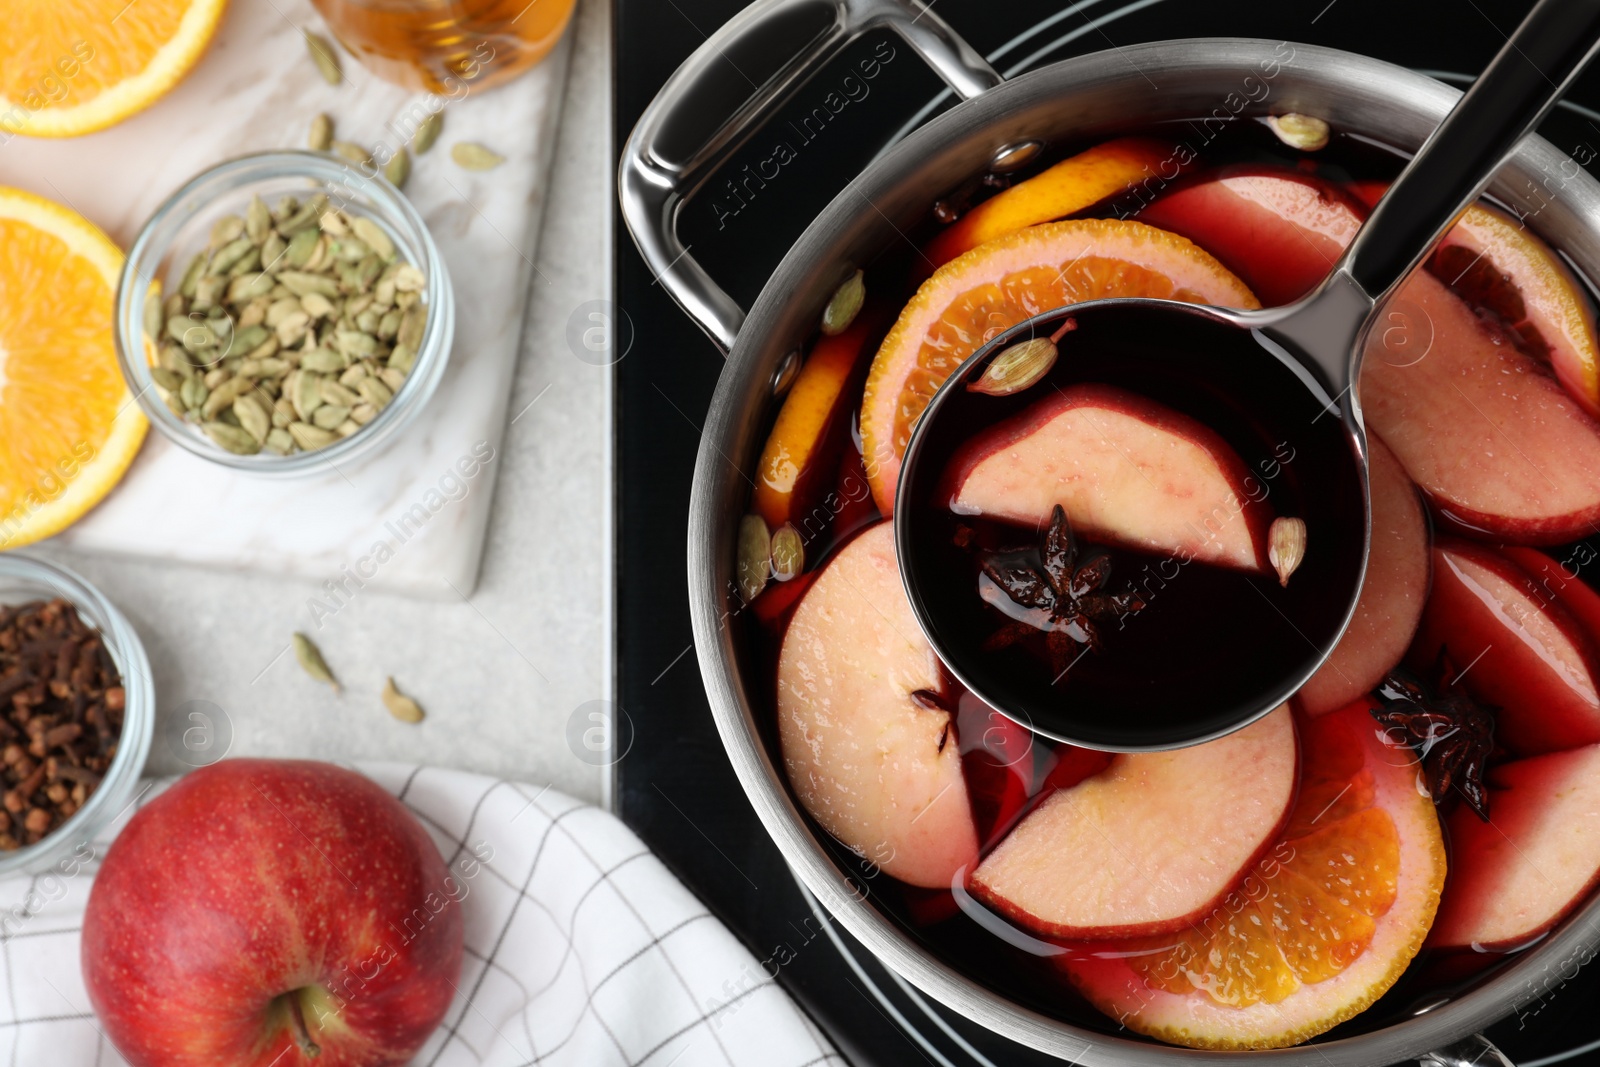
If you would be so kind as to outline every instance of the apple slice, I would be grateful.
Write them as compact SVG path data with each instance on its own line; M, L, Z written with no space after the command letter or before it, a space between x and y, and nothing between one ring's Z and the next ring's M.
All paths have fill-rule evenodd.
M1565 564L1538 550L1519 546L1505 546L1501 552L1527 574L1529 581L1526 587L1531 596L1542 603L1557 602L1573 616L1600 652L1600 595ZM1578 545L1569 559L1580 566L1593 562L1597 557L1594 549L1586 545Z
M1482 203L1469 206L1428 260L1428 270L1475 308L1487 310L1506 327L1510 339L1521 351L1549 364L1570 395L1590 414L1600 418L1600 351L1593 314L1581 287L1557 254L1522 223ZM1388 188L1384 182L1355 182L1345 188L1370 208Z
M1576 619L1558 602L1539 599L1526 572L1492 549L1463 542L1440 542L1433 550L1433 586L1412 651L1413 665L1423 671L1434 665L1440 652L1446 650L1468 689L1484 703L1497 707L1496 739L1519 756L1529 756L1600 743L1600 694L1595 646Z
M1427 324L1431 334L1420 355L1398 358L1377 333L1369 345L1359 387L1366 418L1449 521L1462 528L1527 543L1557 544L1600 530L1600 427L1541 364L1494 337L1469 307L1429 274L1418 272L1405 283L1393 308L1410 321Z
M972 891L996 909L1037 933L1066 938L1109 938L1179 930L1213 909L1282 829L1296 791L1298 761L1294 727L1288 707L1282 707L1252 725L1218 740L1174 751L1118 755L1104 771L1048 798L999 844L972 875Z
M1257 168L1190 185L1162 196L1139 213L1139 220L1186 237L1207 250L1249 286L1265 306L1284 305L1308 293L1326 277L1360 226L1360 217L1340 189L1304 175Z
M802 805L829 833L890 875L917 886L947 889L958 872L977 861L978 841L951 714L912 698L918 691L940 692L943 684L940 664L918 625L901 583L890 522L867 528L830 560L797 606L783 638L777 670L777 705L780 746L789 781Z
M1449 817L1450 873L1430 940L1435 946L1496 950L1515 949L1544 934L1579 903L1600 880L1600 747L1589 747L1501 764L1489 773L1491 821L1485 823L1463 804Z
M1323 666L1300 690L1298 698L1305 713L1314 716L1337 710L1371 690L1403 659L1418 626L1429 589L1429 555L1427 522L1417 491L1395 457L1375 434L1369 434L1370 474L1373 521L1371 551L1365 580L1351 624Z
M1088 539L1250 571L1265 571L1270 508L1246 492L1248 469L1223 438L1195 420L1131 392L1100 384L1080 384L1067 388L976 436L952 464L950 507L958 513L983 515L1026 525L1042 525L1060 503L1075 531Z

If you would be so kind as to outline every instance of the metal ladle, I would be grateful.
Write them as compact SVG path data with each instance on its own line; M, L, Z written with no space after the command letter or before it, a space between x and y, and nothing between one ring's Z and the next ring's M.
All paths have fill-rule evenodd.
M1099 300L1052 310L1000 334L969 358L939 389L918 421L903 460L894 523L902 575L919 623L947 668L981 700L1031 729L1069 743L1120 751L1172 748L1211 739L1251 723L1285 702L1321 667L1347 626L1360 594L1372 535L1367 446L1357 383L1367 336L1386 300L1486 186L1499 166L1554 105L1592 57L1600 37L1600 0L1541 0L1388 190L1325 281L1311 295L1284 307L1249 312L1148 298ZM1216 395L1296 429L1312 506L1325 509L1322 530L1312 528L1300 596L1321 597L1323 625L1302 633L1286 615L1282 647L1222 649L1214 674L1199 684L1173 684L1165 711L1155 696L1139 708L1140 684L1120 695L1086 693L1022 678L984 647L975 617L984 611L972 588L950 580L951 555L940 545L931 507L952 457L973 431L973 395L968 389L997 354L1022 339L1055 335L1068 317L1074 321L1071 352L1174 353ZM1146 367L1147 385L1163 388L1157 360ZM1251 684L1231 684L1269 659ZM1162 667L1152 662L1149 680L1154 686Z

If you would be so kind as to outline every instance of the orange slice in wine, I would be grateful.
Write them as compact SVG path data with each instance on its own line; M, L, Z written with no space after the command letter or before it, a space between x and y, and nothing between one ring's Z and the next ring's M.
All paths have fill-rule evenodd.
M1284 834L1214 911L1175 935L1099 944L1062 964L1071 980L1093 1004L1134 1031L1180 1045L1212 1049L1259 1049L1291 1046L1321 1033L1364 1009L1390 988L1414 957L1433 923L1447 869L1441 831L1432 801L1418 784L1418 765L1412 750L1389 743L1364 700L1317 719L1300 721L1304 769L1301 791Z
M878 350L868 376L861 415L865 467L877 502L885 514L891 513L902 458L913 427L938 387L967 357L1000 332L1043 311L1091 300L1116 297L1149 297L1241 308L1260 306L1249 289L1209 254L1188 240L1138 222L1092 219L1064 221L1029 227L974 248L943 266L919 288Z

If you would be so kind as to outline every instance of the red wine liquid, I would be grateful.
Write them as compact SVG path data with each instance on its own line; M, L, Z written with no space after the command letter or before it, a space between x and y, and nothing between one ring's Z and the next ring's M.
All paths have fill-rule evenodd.
M1334 514L1318 519L1330 507L1307 487L1321 485L1307 467L1321 445L1280 457L1279 442L1299 440L1304 429L1274 416L1270 423L1242 416L1215 426L1267 486L1277 514L1304 516L1309 528L1307 560L1281 592L1274 575L1243 585L1237 573L1190 565L1176 577L1160 558L1114 546L1083 546L1112 554L1111 589L1130 583L1164 611L1130 619L1120 642L1062 692L1141 702L1151 716L1181 716L1181 706L1165 708L1151 693L1164 682L1139 677L1139 662L1158 653L1166 657L1168 678L1193 677L1195 686L1219 684L1221 671L1208 668L1207 653L1243 659L1240 692L1248 691L1253 671L1237 635L1247 631L1264 655L1297 654L1286 625L1237 620L1229 631L1210 624L1224 613L1248 620L1240 605L1260 593L1315 627L1329 610L1312 602L1310 575L1337 559L1320 551L1351 527ZM865 897L944 963L1018 1004L1081 1027L1139 1041L1081 998L1057 967L1061 955L1082 948L1038 938L970 899L901 884L812 824L812 830ZM1049 795L1103 769L1110 756L1033 734L1025 737L950 677L945 686L982 849L986 852ZM839 547L881 518L866 491L856 413L828 428L825 466L804 474L823 487L796 522L807 542L806 574L769 587L756 609L743 612L750 675L768 679L764 698L774 707L777 656L786 622L803 589ZM1297 170L1334 183L1392 179L1404 162L1402 156L1335 132L1329 146L1310 157L1288 150L1256 121L1221 126L1180 123L1139 131L1195 146L1201 158L1183 180L1205 180L1224 167L1264 165ZM1423 949L1392 989L1375 1004L1317 1040L1332 1040L1410 1018L1416 1011L1477 985L1514 956ZM932 215L865 268L869 298L896 307L910 298L926 268L916 251L943 225ZM1102 378L1181 410L1198 398L1183 396L1183 387L1214 393L1220 382L1164 363L1161 377L1141 380L1130 368L1108 367L1097 362ZM950 537L933 539L926 552L951 566L941 588L970 608L977 578L974 558L954 547L955 517L941 509ZM965 519L985 545L1036 550L1036 530ZM952 191L945 201L966 210L1008 183L991 177ZM1037 651L1019 648L996 660L1037 678L1044 661ZM1017 181L1092 145L1060 145ZM756 717L770 752L778 754L775 714ZM977 638L986 637L996 620L982 611L973 613ZM1059 374L1070 376L1069 354L1072 336L1064 338ZM1122 213L1107 204L1083 214L1108 218ZM974 433L992 417L973 412ZM1328 413L1316 425L1337 423L1336 413ZM1572 550L1554 548L1550 554L1565 559Z
M1286 699L1336 641L1360 578L1365 527L1362 483L1339 412L1308 389L1248 332L1217 321L1136 306L1097 309L1073 318L1077 327L1060 337L1060 355L1044 378L1028 389L1002 397L957 388L941 394L923 417L915 460L905 465L897 505L908 534L901 541L901 565L914 598L920 596L937 645L957 678L1038 732L1092 748L1153 748L1192 743L1233 729L1256 709L1269 710ZM1215 530L1245 507L1303 519L1308 529L1306 558L1284 586L1272 570L1250 572L1204 562L1190 549L1150 554L1078 535L1077 561L1106 554L1112 567L1100 593L1134 597L1142 606L1094 622L1098 645L1078 644L1064 657L1047 655L1045 632L995 649L993 640L1007 623L1026 614L982 569L986 560L1042 571L1041 528L1025 528L953 511L951 498L966 467L966 449L996 426L1030 418L1083 384L1107 386L1185 415L1220 437L1244 464L1238 496L1208 511ZM993 341L995 351L1054 329L1060 322L1010 331Z

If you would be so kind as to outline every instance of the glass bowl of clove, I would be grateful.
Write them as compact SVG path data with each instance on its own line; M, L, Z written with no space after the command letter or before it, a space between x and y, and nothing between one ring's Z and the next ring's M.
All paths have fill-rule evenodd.
M84 579L69 570L36 557L11 552L0 555L0 877L23 872L69 879L101 854L95 838L133 807L154 734L155 699L149 662L139 638L123 614Z
M194 454L239 470L266 475L324 474L394 438L427 404L443 375L454 333L454 300L448 272L424 222L406 197L386 181L332 155L282 150L242 157L206 170L172 195L147 222L129 251L116 296L115 335L121 370L150 421L170 440Z

